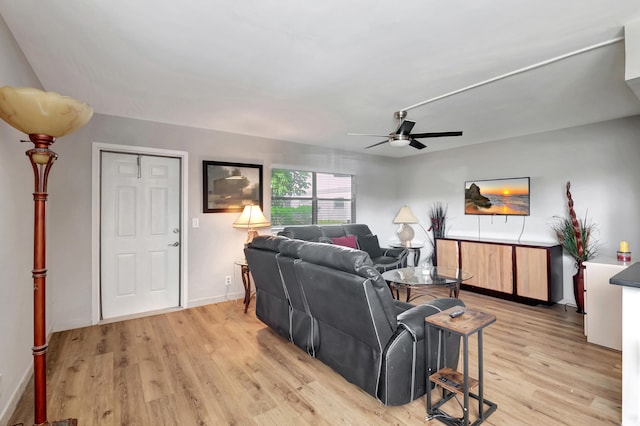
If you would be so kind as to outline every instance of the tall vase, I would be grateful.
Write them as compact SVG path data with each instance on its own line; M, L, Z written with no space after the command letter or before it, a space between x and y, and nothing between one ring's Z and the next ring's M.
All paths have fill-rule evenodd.
M577 308L577 312L583 314L585 313L584 308L584 270L585 266L580 262L578 265L578 270L573 277L573 282L574 294L576 302Z

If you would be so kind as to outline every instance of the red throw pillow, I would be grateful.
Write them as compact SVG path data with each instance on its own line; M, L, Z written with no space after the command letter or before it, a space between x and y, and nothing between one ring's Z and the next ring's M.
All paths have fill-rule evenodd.
M349 236L331 238L331 239L334 244L348 247L352 248L357 249L357 245L356 236L354 235L347 235Z

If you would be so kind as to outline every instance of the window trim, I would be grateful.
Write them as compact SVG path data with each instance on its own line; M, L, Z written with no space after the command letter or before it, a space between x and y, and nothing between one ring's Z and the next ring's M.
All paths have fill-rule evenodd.
M350 207L351 215L349 223L356 223L356 174L325 171L316 171L282 167L272 167L269 181L270 185L274 170L282 170L311 173L311 196L307 197L303 196L281 197L276 197L271 193L270 207L272 207L274 202L278 200L299 201L311 201L312 212L311 213L311 225L318 225L318 203L324 201L334 201L339 200L345 203L350 202ZM350 190L351 194L351 199L341 198L336 198L318 197L317 192L317 174L328 174L338 176L350 176L351 186ZM276 225L271 228L278 231L287 226L293 225Z

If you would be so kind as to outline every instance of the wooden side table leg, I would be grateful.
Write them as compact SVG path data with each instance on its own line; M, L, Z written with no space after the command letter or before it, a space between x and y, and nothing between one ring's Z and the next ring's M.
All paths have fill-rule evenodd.
M463 377L463 424L465 426L469 426L469 371L468 373L469 364L468 355L469 357L468 348L468 335L463 335L463 366L464 370Z
M398 285L395 283L391 281L386 281L389 288L391 292L392 296L393 299L394 295L394 289L395 291L395 299L398 300L399 300L399 294Z
M244 289L245 290L244 303L245 306L244 313L247 313L251 298L251 281L249 267L246 265L241 265L241 273Z
M457 281L454 290L454 296L455 298L459 298L460 286L461 285L460 281Z

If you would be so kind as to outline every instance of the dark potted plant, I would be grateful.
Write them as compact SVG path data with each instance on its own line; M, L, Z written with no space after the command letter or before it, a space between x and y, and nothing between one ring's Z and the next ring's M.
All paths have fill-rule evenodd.
M576 215L574 208L574 204L570 190L570 182L566 183L566 192L568 203L568 209L569 217L560 218L552 227L557 237L558 241L563 247L566 252L574 258L576 271L573 277L574 293L578 313L584 313L584 267L583 262L592 259L597 253L597 242L593 235L596 229L596 225L586 220L586 214L584 219L579 219Z
M446 221L448 209L447 205L440 202L435 202L432 206L429 212L430 226L427 231L433 233L430 237L430 242L433 249L430 260L434 267L437 263L435 245L436 239L445 237L446 225Z

